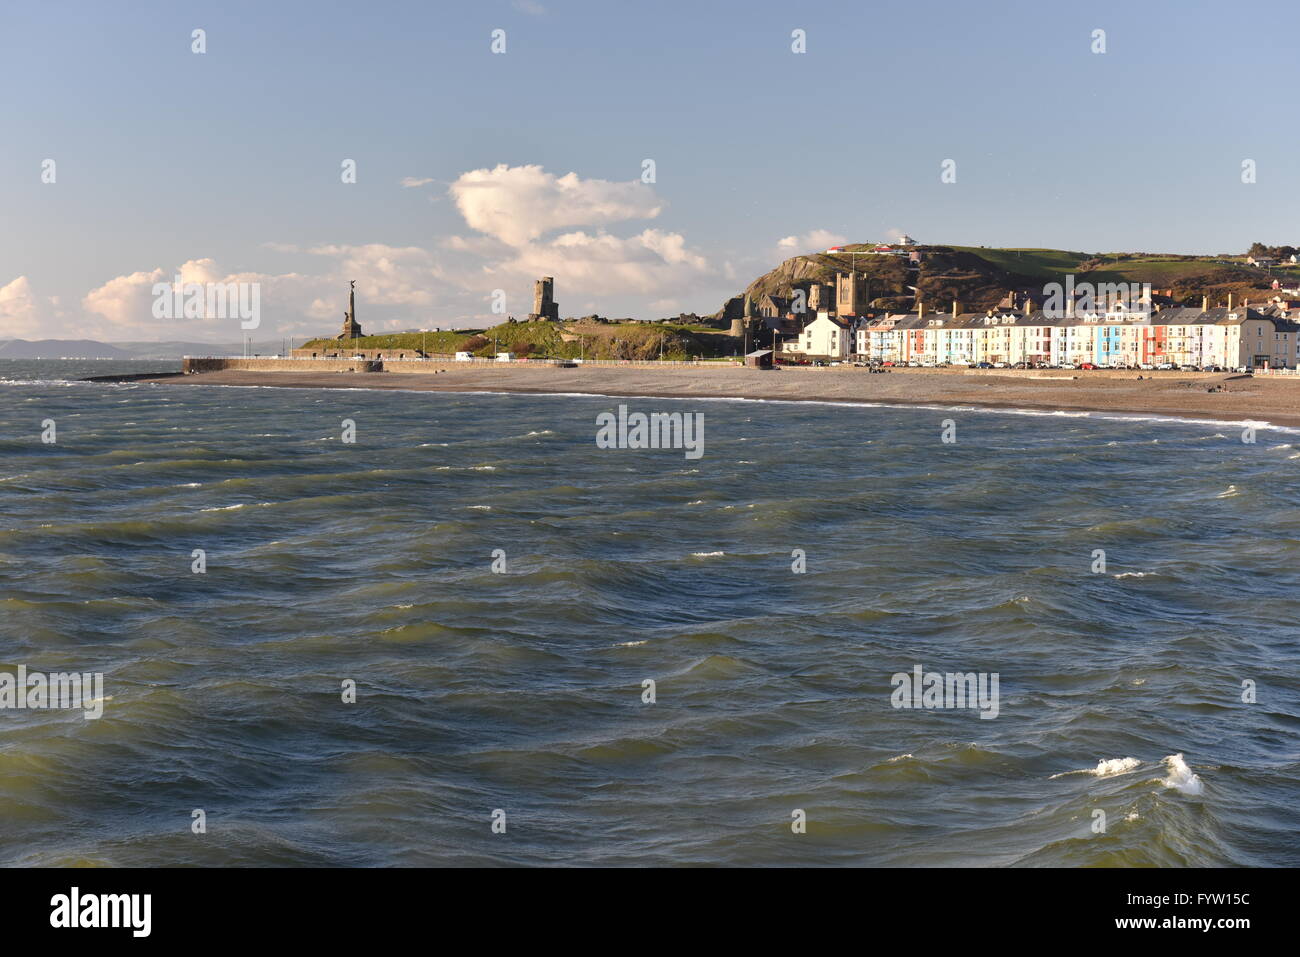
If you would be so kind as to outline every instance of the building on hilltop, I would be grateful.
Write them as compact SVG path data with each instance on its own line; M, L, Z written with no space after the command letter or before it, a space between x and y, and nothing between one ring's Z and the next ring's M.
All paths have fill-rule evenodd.
M559 317L558 305L554 300L554 277L543 277L535 281L533 311L528 316L528 321L558 321Z
M362 328L356 320L355 315L355 280L350 281L349 307L346 312L341 334L335 338L339 340L343 340L359 338L364 335Z

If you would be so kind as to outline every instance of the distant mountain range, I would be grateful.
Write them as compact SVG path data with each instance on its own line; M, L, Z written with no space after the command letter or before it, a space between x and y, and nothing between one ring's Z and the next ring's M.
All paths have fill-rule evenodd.
M0 342L0 359L73 359L174 359L188 355L201 356L244 355L244 343L208 343L179 341L159 342L124 342L112 344L88 339L54 339L32 340L14 339ZM252 343L252 354L279 355L285 346L283 340Z

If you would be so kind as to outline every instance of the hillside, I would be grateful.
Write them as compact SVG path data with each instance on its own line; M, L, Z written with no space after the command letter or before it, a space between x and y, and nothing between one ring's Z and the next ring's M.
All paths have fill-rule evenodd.
M125 359L133 358L132 353L108 344L92 340L61 340L55 339L33 340L14 339L0 342L0 358L15 359L52 358Z
M750 283L742 295L758 301L764 294L786 298L814 283L833 283L835 274L855 269L870 278L873 301L879 307L907 310L914 309L918 298L928 307L944 308L954 299L967 311L993 308L1009 290L1022 290L1041 302L1045 283L1065 281L1066 274L1073 274L1077 283L1151 282L1153 289L1170 289L1175 300L1198 306L1203 295L1218 303L1232 293L1238 298L1264 299L1274 279L1293 285L1300 283L1300 267L1290 266L1266 270L1247 265L1244 256L1195 256L1136 253L1093 253L1037 248L996 248L936 245L911 247L923 255L920 269L909 269L905 257L869 254L872 244L853 244L834 254L814 253L792 257Z
M737 340L711 327L678 323L595 322L589 319L557 322L506 322L489 328L425 333L407 333L367 336L343 343L333 339L318 339L307 342L303 348L345 352L348 348L363 349L425 351L430 354L449 354L463 350L484 357L506 350L522 357L553 358L605 358L644 359L661 357L672 359L734 353Z
M0 359L67 358L110 359L171 359L191 355L242 355L245 347L244 343L212 343L185 341L162 341L158 342L138 341L109 343L86 339L54 339L32 340L14 339L0 342ZM277 355L283 347L283 340L253 342L248 346L250 354Z

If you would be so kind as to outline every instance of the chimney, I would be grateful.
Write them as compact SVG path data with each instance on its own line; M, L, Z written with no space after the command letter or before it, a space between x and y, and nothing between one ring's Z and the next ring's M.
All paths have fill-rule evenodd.
M952 306L952 318L955 320L958 316L958 301L953 299Z
M1024 315L1028 316L1032 314L1033 310L1033 303L1032 298L1026 297L1024 305Z
M1227 300L1227 307L1230 311L1233 307L1233 301L1234 297L1232 293L1229 293Z
M917 305L917 313L918 317L923 316L923 302L918 298Z
M1202 301L1202 312L1208 311L1208 296L1203 296Z

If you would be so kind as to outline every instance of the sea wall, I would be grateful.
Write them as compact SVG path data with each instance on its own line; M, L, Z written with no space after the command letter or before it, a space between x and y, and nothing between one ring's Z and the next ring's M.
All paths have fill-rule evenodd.
M313 349L305 348L296 348L290 351L290 358L301 359L349 359L358 357L368 359L420 359L427 355L418 349L405 348L369 349L350 349L346 348L330 350L318 347ZM450 360L454 358L453 354L427 352L429 358L444 358Z
M183 373L188 374L234 370L300 372L308 371L321 372L378 372L383 370L383 362L361 359L320 359L312 360L273 358L202 358L186 357L183 361Z

